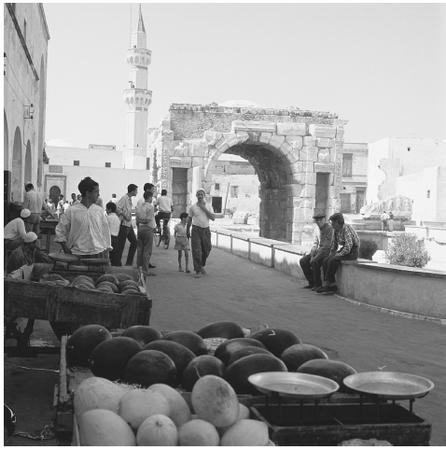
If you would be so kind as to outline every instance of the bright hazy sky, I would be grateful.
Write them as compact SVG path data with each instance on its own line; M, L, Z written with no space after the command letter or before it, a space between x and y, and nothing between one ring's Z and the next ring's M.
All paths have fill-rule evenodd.
M152 89L152 104L149 108L149 127L157 127L172 103L205 103L233 100L248 100L265 107L287 107L334 112L347 121L345 140L349 142L372 142L386 136L446 138L446 4L440 4L205 4L168 4L146 3L142 6L149 48L152 52L148 89ZM127 87L128 71L126 55L131 33L136 29L138 4L92 3L63 4L51 3L44 6L50 33L48 64L46 142L50 144L63 143L85 146L90 143L124 145L126 138L123 90Z

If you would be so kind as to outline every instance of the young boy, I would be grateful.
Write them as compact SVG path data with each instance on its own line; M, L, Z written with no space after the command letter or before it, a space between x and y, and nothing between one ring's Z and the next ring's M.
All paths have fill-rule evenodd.
M186 273L190 273L188 266L189 259L188 255L189 249L189 241L187 235L187 222L188 214L184 211L180 216L180 222L175 226L174 230L175 244L174 248L178 251L178 271L183 272L182 265L182 251L184 251L185 259L185 268Z
M120 220L116 213L116 204L111 201L106 204L107 218L110 230L111 236L111 244L113 248L109 255L111 264L113 266L117 266L121 265L117 257L117 253L118 237L120 226Z

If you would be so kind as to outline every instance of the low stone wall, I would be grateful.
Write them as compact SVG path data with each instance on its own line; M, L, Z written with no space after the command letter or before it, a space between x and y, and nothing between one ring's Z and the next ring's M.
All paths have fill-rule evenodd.
M446 272L434 271L370 262L365 259L351 262L343 262L337 274L337 282L340 295L348 299L353 300L372 306L437 320L446 324ZM275 269L293 276L301 280L305 280L298 261L304 253L304 249L299 246L264 238L249 238L239 233L227 233L220 230L212 232L212 242L215 247L228 251L236 255Z

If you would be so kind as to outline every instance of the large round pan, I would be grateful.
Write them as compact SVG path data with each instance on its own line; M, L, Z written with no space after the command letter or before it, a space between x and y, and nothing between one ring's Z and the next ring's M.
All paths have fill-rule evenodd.
M334 393L339 389L339 385L334 380L319 376L310 374L287 372L261 372L249 376L248 381L256 387L261 392L267 394L276 393L285 396L290 396L303 399L316 399L326 397Z
M376 395L383 398L392 399L411 399L424 396L434 388L434 383L426 378L416 375L398 372L391 372L373 371L359 373L348 376L343 381L346 386L360 393L367 394Z

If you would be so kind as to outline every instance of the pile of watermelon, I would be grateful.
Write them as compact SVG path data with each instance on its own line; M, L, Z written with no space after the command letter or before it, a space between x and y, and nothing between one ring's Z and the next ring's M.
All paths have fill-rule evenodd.
M89 367L95 376L147 388L155 384L163 384L190 392L201 378L207 375L217 376L227 381L238 394L250 394L255 395L260 393L247 381L250 375L261 372L274 371L291 371L317 375L332 379L338 383L341 391L349 391L343 384L343 379L349 375L356 373L354 368L341 361L330 360L325 352L316 346L305 343L291 331L277 328L266 328L246 336L243 330L238 324L231 322L217 322L205 326L196 332L185 330L171 331L164 334L152 327L139 325L128 328L119 337L113 337L107 329L99 325L87 325L77 329L67 341L67 358L69 366L80 366ZM215 342L216 338L220 343L210 355L210 341Z

